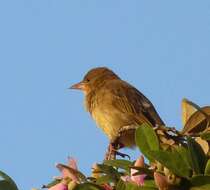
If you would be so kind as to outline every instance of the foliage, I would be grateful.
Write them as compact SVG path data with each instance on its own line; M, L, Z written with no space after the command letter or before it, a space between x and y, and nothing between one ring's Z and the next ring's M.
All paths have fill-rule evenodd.
M4 172L0 171L0 178L1 176L0 183L0 190L18 190L18 188L14 181L6 174Z
M182 111L183 109L182 119L184 127L182 131L178 131L173 128L169 128L165 126L152 127L146 124L140 125L136 131L135 138L137 146L143 155L148 159L147 163L144 162L144 158L142 156L136 160L132 161L124 159L106 160L100 164L95 164L92 169L92 176L87 177L78 170L76 165L71 163L67 165L61 164L57 166L62 173L62 177L42 187L52 190L136 190L205 190L210 189L210 153L209 149L210 137L210 107L206 106L202 108L190 101L184 99L182 103ZM2 179L0 182L0 190L4 189L17 190L17 187L10 177L2 172L0 172Z

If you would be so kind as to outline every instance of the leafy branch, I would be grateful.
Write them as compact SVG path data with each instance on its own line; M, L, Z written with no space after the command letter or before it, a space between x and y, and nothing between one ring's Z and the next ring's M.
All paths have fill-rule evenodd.
M183 128L180 132L175 129L164 126L159 126L154 128L146 124L140 125L136 131L135 136L136 144L142 154L137 160L132 161L124 159L107 160L102 163L93 165L92 170L92 175L88 177L79 171L76 162L73 158L69 158L67 164L58 164L57 167L62 175L43 187L52 190L205 190L210 189L210 153L209 149L210 141L210 128L209 124L210 112L210 106L200 107L194 103L185 99L182 101L182 112ZM18 190L18 189L13 180L3 172L0 172L2 179L0 182L0 190ZM147 162L144 161L146 157Z

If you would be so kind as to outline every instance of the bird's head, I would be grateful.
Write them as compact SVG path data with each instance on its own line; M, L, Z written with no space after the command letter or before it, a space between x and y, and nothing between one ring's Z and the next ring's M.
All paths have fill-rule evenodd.
M87 73L84 77L82 81L71 86L70 89L76 89L81 90L86 94L87 94L92 91L99 88L108 80L119 79L119 78L114 72L109 69L105 67L96 67L98 68L94 68L87 72Z

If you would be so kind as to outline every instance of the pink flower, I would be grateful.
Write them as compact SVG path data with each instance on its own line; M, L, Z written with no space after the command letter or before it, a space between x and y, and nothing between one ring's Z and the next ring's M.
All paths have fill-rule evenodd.
M77 170L78 170L76 160L74 158L68 157L68 165L64 165L59 163L60 164L56 164L56 167L60 170L61 174L61 176L55 178L62 180L61 181L61 182L49 188L49 190L68 190L68 183L74 182L75 185L79 180L78 177L74 171ZM68 169L69 168L73 169L72 170L72 171Z
M68 186L67 185L62 183L59 183L55 185L48 189L51 190L68 190Z
M112 187L107 184L104 184L103 186L104 190L113 190Z
M78 178L76 174L75 176L75 173L71 171L66 167L64 166L66 165L61 164L57 164L56 166L60 171L62 175L62 176L58 178L64 179L69 178L73 181L78 181ZM68 157L68 164L67 166L72 169L74 170L78 170L76 160L74 158Z
M131 182L137 184L139 186L143 186L144 184L144 180L146 176L146 174L135 175L136 172L137 174L138 170L131 168L131 176L122 176L121 179L126 182ZM142 156L140 156L136 161L134 164L134 166L139 167L144 167L144 157Z
M144 184L144 180L146 176L146 174L140 174L142 175L131 176L131 181L132 181L138 185L141 186L145 185Z
M168 189L169 184L168 183L167 177L157 172L154 172L154 178L155 182L159 189L159 190L163 190Z

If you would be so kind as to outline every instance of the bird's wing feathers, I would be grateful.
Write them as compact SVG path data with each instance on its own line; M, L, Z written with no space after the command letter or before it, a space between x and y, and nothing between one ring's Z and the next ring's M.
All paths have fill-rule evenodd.
M140 92L135 88L129 84L124 81L120 80L113 80L112 83L109 88L106 89L110 90L113 98L112 103L117 109L123 113L129 114L129 113L133 116L136 121L140 123L144 123L145 122L154 126L157 124L159 125L163 125L163 122L159 116L151 102Z

